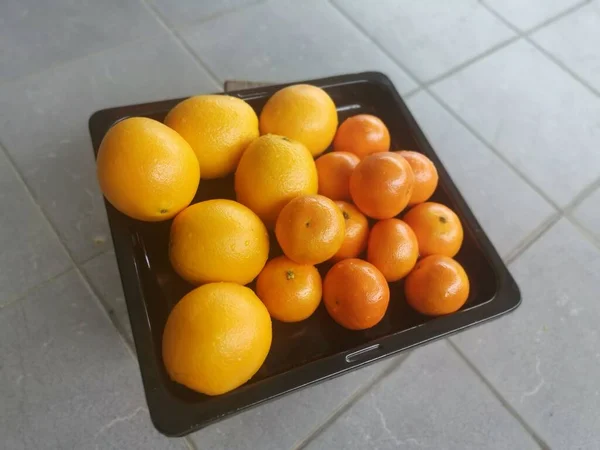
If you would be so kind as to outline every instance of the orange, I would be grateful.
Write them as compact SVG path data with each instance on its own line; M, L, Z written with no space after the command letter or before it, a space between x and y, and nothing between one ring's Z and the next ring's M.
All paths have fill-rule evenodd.
M403 219L412 229L416 235L419 246L419 252L422 257L434 254L438 254L452 257L456 255L459 251L463 241L463 229L460 221L457 215L450 209L444 205L432 202L427 202L415 206L406 213Z
M152 119L140 117L132 117L119 122L109 129L103 139L97 154L97 175L101 189L108 201L117 209L128 216L143 221L158 221L170 219L187 206L192 200L198 188L200 177L200 172L198 162L189 144L176 132L159 122Z
M419 261L414 269L405 280L405 293L408 304L414 309L424 315L435 316L453 313L462 307L468 299L470 287L468 277L462 266L452 258L441 255L431 255Z
M273 227L280 211L290 200L300 195L316 194L318 189L317 170L313 159L309 151L300 143L281 136L265 135L255 140L247 149L241 159L235 174L235 188L237 200L251 209L262 219L269 228Z
M256 293L265 305L272 317L284 322L296 322L301 321L311 316L320 303L322 294L322 282L321 277L317 269L311 265L298 264L283 255L269 261L257 279Z
M414 267L417 261L419 254L417 238L411 228L404 222L395 218L380 221L374 225L369 236L368 245L368 253L367 260L380 270L383 274L388 282L392 282L397 281L405 277Z
M358 257L366 248L369 235L369 226L367 218L352 204L342 201L335 202L340 209L345 220L345 233L344 240L341 247L333 257L333 261L339 261L343 259Z
M325 277L323 287L323 301L330 316L340 325L351 330L361 330L373 327L383 319L388 307L390 295L389 287L384 277L376 267L365 261L357 259L346 259L335 264L329 271Z
M414 176L414 185L413 192L409 201L409 206L427 201L433 194L436 189L438 182L438 173L432 161L424 155L420 153L412 151L399 151L395 152L407 160L412 169Z
M333 147L334 151L341 151L354 153L361 159L370 154L380 152L387 152L390 148L390 135L387 127L378 117L367 114L359 114L346 119L340 126L335 136L333 143Z
M189 142L199 160L203 178L211 179L223 177L228 174L234 172L243 152L250 143L259 136L258 119L256 114L250 105L238 98L224 95L201 95L189 98L179 103L170 111L165 119L165 124L177 131Z
M286 87L276 92L266 103L260 115L259 123L261 134L273 134L285 136L303 143L314 157L326 150L331 143L335 134L338 123L337 111L334 103L330 96L323 90L315 86L304 84L299 84Z
M177 273L192 284L199 284L220 281L226 281L246 284L252 281L260 272L267 261L269 250L269 235L264 225L250 209L232 200L218 199L197 203L187 208L175 217L171 227L169 253L171 264Z
M272 340L272 325L267 309L251 289L232 283L210 283L195 289L182 298L175 306L168 317L163 334L162 353L164 364L171 379L192 389L208 395L218 395L232 390L248 381L258 370L266 359Z
M377 219L386 219L398 215L406 206L412 194L414 181L412 170L407 161L398 155L388 152L370 154L364 158L355 169L350 179L350 192L355 205L367 216Z
M314 265L325 261L333 257L343 244L345 232L345 222L342 212L332 200L320 195L299 196L289 202L282 210L276 222L275 233L278 241L285 255L297 263Z
M315 161L318 174L318 193L334 200L341 200L350 201L349 182L352 173L360 161L356 155L346 152L331 152L321 156Z

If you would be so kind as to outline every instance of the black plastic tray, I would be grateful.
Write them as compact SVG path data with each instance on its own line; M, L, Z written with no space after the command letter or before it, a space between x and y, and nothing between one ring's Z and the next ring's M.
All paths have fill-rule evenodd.
M433 161L439 172L440 182L432 200L446 204L458 214L465 230L464 244L457 258L469 275L471 286L470 298L460 312L444 317L427 318L411 310L405 303L401 282L392 284L390 306L383 320L374 328L364 331L349 331L336 324L321 305L310 319L296 324L286 324L273 320L273 346L262 368L247 384L227 394L211 397L194 392L170 380L163 366L161 354L161 337L168 313L177 301L193 287L174 274L168 259L168 241L170 222L144 223L127 218L106 202L106 206L150 414L157 429L168 436L181 436L238 412L297 389L341 374L407 349L447 335L512 310L520 304L520 294L516 284L389 79L384 74L369 72L305 81L326 89L336 103L340 121L359 113L371 113L381 118L390 129L393 150L410 149L424 153ZM95 153L108 128L117 121L128 116L146 116L161 120L180 99L107 109L93 113L89 126ZM211 198L234 198L232 176L222 180L202 181L195 201ZM285 84L230 92L228 94L244 99L259 113L265 101ZM275 238L272 253L279 253Z

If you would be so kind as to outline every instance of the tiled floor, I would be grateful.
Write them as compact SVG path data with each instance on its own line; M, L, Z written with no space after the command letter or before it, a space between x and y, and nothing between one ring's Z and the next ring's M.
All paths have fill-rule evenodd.
M380 0L376 5L360 0L262 0L192 1L140 0L97 2L10 0L0 3L0 205L4 213L0 223L0 447L8 449L364 449L600 449L600 66L600 0ZM94 164L86 124L89 114L104 107L219 90L225 78L286 81L361 70L380 70L392 78L523 290L523 306L506 317L445 340L271 402L182 439L166 439L153 430L146 409L104 209L94 176Z

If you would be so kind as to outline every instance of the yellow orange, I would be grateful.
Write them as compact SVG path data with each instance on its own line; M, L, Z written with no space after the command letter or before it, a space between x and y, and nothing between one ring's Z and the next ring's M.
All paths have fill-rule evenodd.
M167 372L171 379L201 393L209 395L218 395L231 391L248 381L259 369L267 357L272 342L272 323L267 309L251 289L234 283L209 283L193 290L178 302L170 313L164 329L162 344L162 355Z
M189 144L177 133L160 122L145 117L132 117L119 122L109 129L102 141L97 156L97 175L101 190L109 202L117 209L128 216L143 221L160 221L172 218L192 201L199 184L200 172L198 162Z
M216 199L197 203L185 209L174 220L171 227L169 255L172 266L180 276L193 284L197 284L224 281L246 284L252 281L260 272L267 261L269 250L269 239L267 229L257 216L248 208L232 200Z
M259 216L269 228L273 227L281 209L292 199L301 195L316 194L318 189L317 170L313 159L309 151L300 143L281 136L271 135L266 135L254 140L244 153L235 174L235 188L237 200L247 206Z
M256 114L250 105L238 98L224 95L202 95L189 98L179 103L170 111L165 119L165 124L177 131L182 137L188 141L199 160L203 178L211 179L222 177L234 171L246 147L259 136L258 119Z
M332 141L336 132L338 120L335 104L329 95L322 89L315 86L304 84L299 84L286 87L276 92L266 103L260 115L259 124L261 134L273 134L285 136L298 141L305 145L312 155L316 156L325 151Z

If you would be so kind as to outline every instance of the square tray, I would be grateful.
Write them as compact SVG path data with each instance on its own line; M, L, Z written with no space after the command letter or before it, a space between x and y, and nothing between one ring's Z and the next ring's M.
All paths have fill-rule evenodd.
M464 227L464 244L456 258L464 267L470 279L471 289L468 301L459 312L444 317L430 318L417 314L406 305L401 281L392 284L390 305L384 319L373 328L363 331L350 331L339 326L330 318L322 304L310 319L290 325L273 320L273 341L270 353L260 370L248 383L226 394L213 397L202 395L170 380L164 368L161 353L161 341L164 324L171 309L181 297L193 288L174 273L168 259L168 242L170 222L146 223L130 219L105 202L150 414L156 429L169 436L182 436L233 414L308 385L339 375L396 353L447 335L510 311L518 306L521 299L518 287L389 79L381 73L369 72L304 81L325 89L336 103L340 122L352 115L368 112L381 118L391 131L392 149L412 149L428 155L439 171L439 185L432 199L447 205L457 213ZM88 122L95 154L106 131L117 121L130 116L146 116L162 121L167 112L182 99L164 101L106 109L93 114ZM202 180L195 202L211 198L235 198L232 176L217 180ZM268 97L289 83L229 92L227 94L245 99L259 114ZM272 254L281 252L272 236Z

